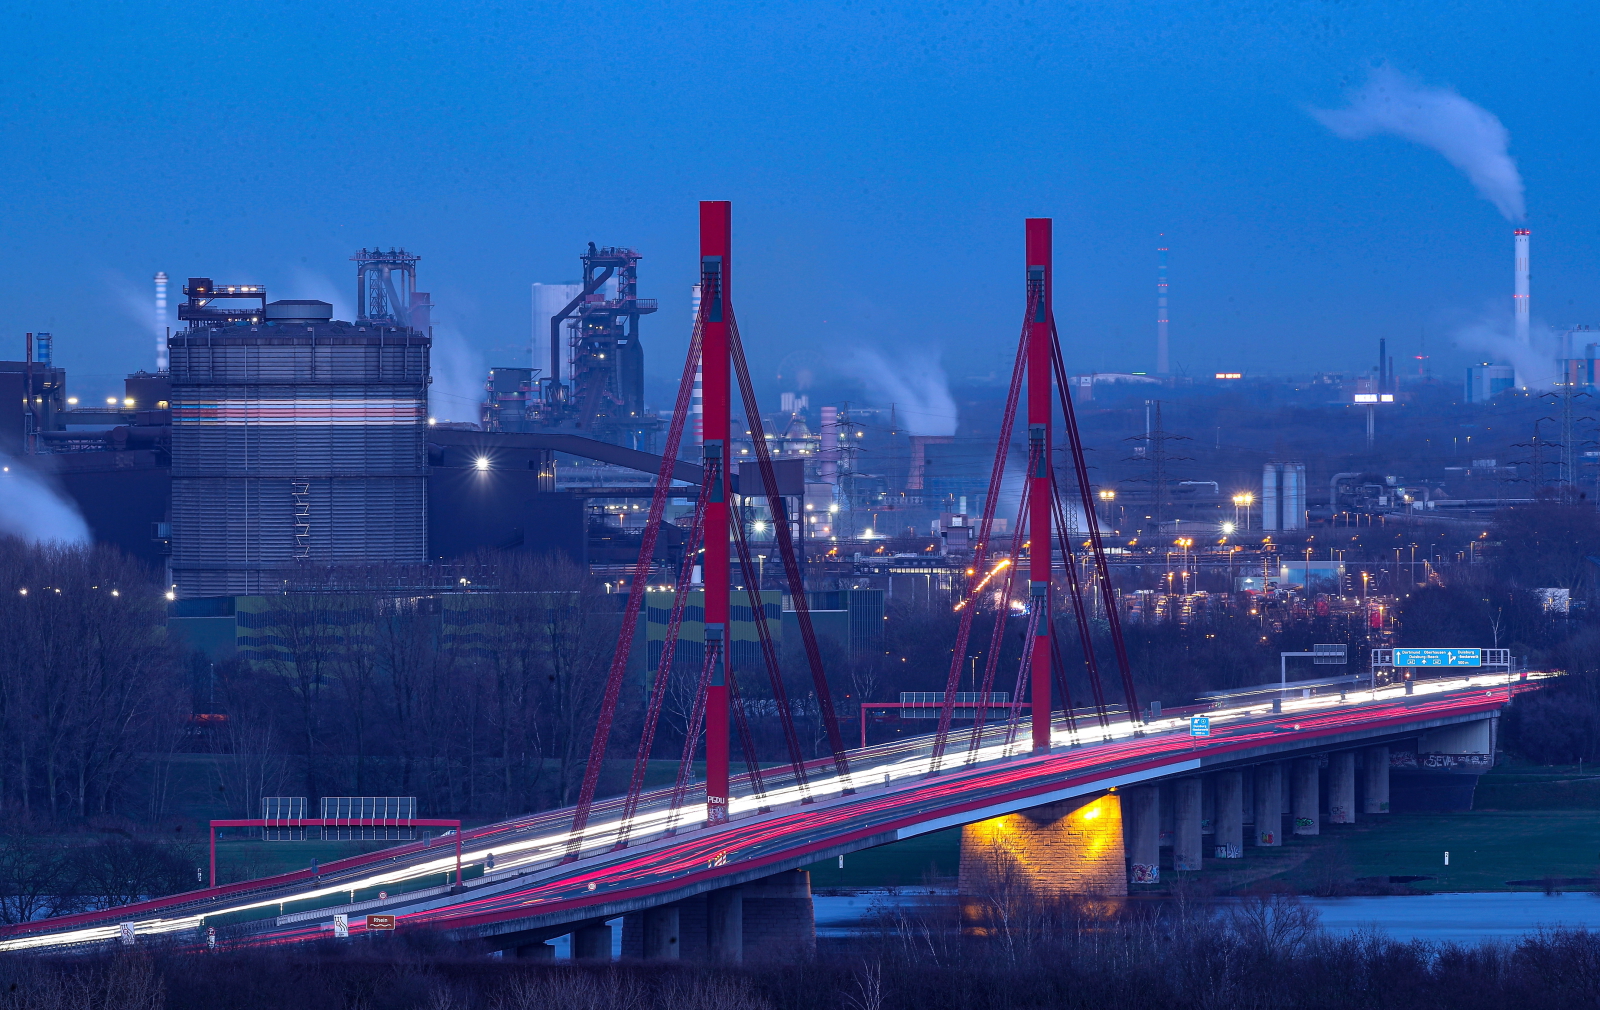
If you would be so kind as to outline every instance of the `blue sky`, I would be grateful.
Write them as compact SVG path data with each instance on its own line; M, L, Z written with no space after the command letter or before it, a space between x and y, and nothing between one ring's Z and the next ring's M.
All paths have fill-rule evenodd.
M890 359L940 355L953 379L1002 370L1022 312L1022 217L1057 218L1057 308L1073 369L1143 369L1153 365L1155 245L1162 232L1171 246L1173 362L1190 372L1349 369L1367 365L1380 335L1409 355L1422 337L1447 375L1468 357L1448 347L1453 331L1510 310L1511 225L1438 153L1396 138L1340 140L1306 111L1336 105L1378 65L1457 92L1500 117L1525 180L1534 245L1534 316L1549 323L1600 322L1595 76L1593 8L1577 4L1320 2L435 4L155 3L5 6L0 42L0 338L17 358L23 330L51 330L78 391L92 396L128 370L152 364L148 282L154 271L266 284L272 297L349 297L358 246L401 244L417 252L440 320L492 365L527 361L529 282L569 279L588 240L641 249L641 294L660 297L664 311L645 328L653 373L675 376L686 339L697 199L735 201L735 299L757 371L768 377L796 350L848 375L853 348L874 346Z

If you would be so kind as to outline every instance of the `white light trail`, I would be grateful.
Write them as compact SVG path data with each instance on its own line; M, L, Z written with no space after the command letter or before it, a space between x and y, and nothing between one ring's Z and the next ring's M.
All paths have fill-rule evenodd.
M764 806L776 815L781 807L796 806L809 794L818 802L842 798L847 781L859 780L869 787L924 780L930 770L931 738L924 739L913 753L863 754L853 761L850 780L834 775L809 778L804 790L797 784L732 798L729 812L739 820L754 818ZM202 915L189 914L134 920L135 935L148 936L198 929L204 919L395 884L455 869L454 840L449 834L435 840L440 857L381 871L276 898L222 904ZM462 866L484 862L492 851L496 859L495 880L521 876L531 883L530 871L559 868L566 854L569 833L565 828L533 838L476 841L461 853ZM670 795L662 795L636 813L629 834L629 851L637 853L674 840L673 830L702 831L703 803L670 809ZM1188 716L1136 723L1125 717L1104 728L1087 724L1074 733L1058 723L1051 736L1055 742L1093 747L1143 734L1189 732ZM1027 734L1021 727L1012 743L1005 743L1006 724L998 723L985 730L986 741L974 755L946 753L938 765L941 771L976 768L1027 753ZM0 950L22 950L118 939L120 924L111 922L63 932L16 937L0 941ZM1406 696L1404 683L1358 691L1362 699L1341 701L1336 695L1283 700L1280 718L1299 713L1320 713L1363 702L1393 701ZM1489 694L1506 691L1513 683L1505 675L1491 674L1411 683L1414 697L1482 687ZM585 834L581 857L591 858L609 853L620 835L621 817L593 821ZM1270 703L1205 711L1213 723L1274 716ZM405 894L396 894L384 907L409 903ZM341 906L314 910L331 917ZM1533 673L1530 680L1554 675Z

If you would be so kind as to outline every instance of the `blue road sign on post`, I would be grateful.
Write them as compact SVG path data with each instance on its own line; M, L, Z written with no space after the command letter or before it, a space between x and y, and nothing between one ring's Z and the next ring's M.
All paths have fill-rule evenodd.
M1201 715L1191 716L1190 725L1190 731L1191 737L1198 738L1207 738L1210 734L1210 722L1209 717Z
M1458 648L1452 649L1407 649L1395 648L1392 655L1392 665L1396 667L1478 667L1482 665L1481 650L1475 648L1465 649Z

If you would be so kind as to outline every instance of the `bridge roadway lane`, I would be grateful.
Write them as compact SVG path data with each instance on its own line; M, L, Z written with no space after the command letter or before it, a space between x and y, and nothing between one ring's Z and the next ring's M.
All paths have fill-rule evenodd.
M1186 719L1161 720L1137 737L1125 721L1112 726L1113 739L1101 742L1099 728L1083 724L1075 747L1062 722L1056 723L1057 750L1045 757L1005 756L1003 725L987 732L976 763L965 767L968 733L953 733L941 776L926 776L931 737L920 737L851 753L854 794L842 797L828 761L812 768L814 804L802 805L790 772L767 770L769 812L746 790L734 803L735 821L716 829L689 826L687 812L703 813L699 804L679 812L678 833L668 833L668 789L646 794L629 848L614 849L620 798L598 804L580 861L562 865L570 808L468 830L463 834L464 864L480 864L493 851L497 868L490 878L452 895L440 887L349 907L353 932L360 932L363 912L395 912L403 928L434 927L462 937L513 930L542 929L655 904L861 848L1108 787L1169 775L1260 751L1317 748L1351 733L1378 738L1417 723L1462 718L1501 707L1508 696L1503 678L1471 678L1420 686L1415 697L1387 689L1371 701L1317 699L1288 701L1281 716L1262 706L1212 712L1212 738L1198 745L1188 737ZM11 927L0 933L0 950L111 942L120 922L134 922L138 934L196 934L203 918L398 882L454 866L454 839L447 835L429 847L419 842L329 864L313 884L309 870L82 915ZM324 936L337 906L271 919L275 924L237 937L243 943L276 943ZM1027 741L1026 723L1017 731L1018 748Z

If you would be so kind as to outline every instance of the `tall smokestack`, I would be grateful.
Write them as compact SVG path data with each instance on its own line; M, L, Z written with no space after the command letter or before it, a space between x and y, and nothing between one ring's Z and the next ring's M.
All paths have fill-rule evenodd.
M1514 305L1515 339L1519 345L1526 346L1530 343L1530 255L1529 251L1530 233L1529 229L1515 229L1514 234Z
M164 371L169 367L166 330L167 324L167 294L168 276L163 272L158 272L154 277L155 294L156 336L156 357L157 371Z
M1164 243L1158 249L1158 261L1157 350L1156 373L1161 376L1169 373L1168 301L1167 248ZM1164 239L1164 234L1158 237Z

